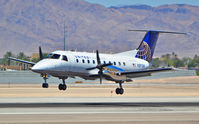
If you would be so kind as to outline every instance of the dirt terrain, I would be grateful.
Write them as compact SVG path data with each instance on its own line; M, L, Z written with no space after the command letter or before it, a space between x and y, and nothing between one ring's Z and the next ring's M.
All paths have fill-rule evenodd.
M0 97L100 97L121 96L121 95L115 95L115 90L118 86L118 84L116 84L109 82L105 82L105 84L100 85L92 84L92 83L88 85L84 84L72 84L68 85L68 87L67 91L59 91L57 87L58 84L50 84L50 87L47 89L42 88L40 84L0 84ZM190 76L188 77L184 77L170 78L160 79L142 80L138 80L131 83L124 84L123 87L125 90L125 94L124 92L123 96L135 97L154 96L166 96L199 96L199 77L195 76Z

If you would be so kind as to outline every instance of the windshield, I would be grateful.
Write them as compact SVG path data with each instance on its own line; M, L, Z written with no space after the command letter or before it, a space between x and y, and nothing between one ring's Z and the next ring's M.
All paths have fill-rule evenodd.
M51 54L53 53L49 54L46 58L53 59L59 59L60 57L60 55L58 54Z

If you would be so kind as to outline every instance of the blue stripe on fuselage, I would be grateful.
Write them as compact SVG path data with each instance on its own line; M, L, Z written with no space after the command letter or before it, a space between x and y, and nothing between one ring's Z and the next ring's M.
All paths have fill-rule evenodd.
M124 72L124 70L115 66L114 66L110 65L112 66L108 66L105 68L110 68L115 69L121 72Z

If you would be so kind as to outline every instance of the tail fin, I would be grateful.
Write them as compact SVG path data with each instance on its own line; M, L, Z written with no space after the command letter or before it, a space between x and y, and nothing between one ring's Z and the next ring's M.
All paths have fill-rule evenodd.
M138 51L135 57L138 58L143 59L149 62L153 61L152 60L152 59L154 52L157 40L158 40L159 34L159 33L163 33L178 34L186 34L184 33L172 32L160 31L144 30L128 30L131 31L146 32L146 33L142 41L137 49Z

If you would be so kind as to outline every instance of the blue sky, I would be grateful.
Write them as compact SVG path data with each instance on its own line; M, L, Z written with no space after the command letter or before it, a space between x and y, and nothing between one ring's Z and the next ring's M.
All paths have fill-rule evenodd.
M96 3L101 4L107 7L114 6L132 5L136 5L135 4L137 5L144 4L152 6L157 6L165 4L187 4L192 5L199 6L199 0L84 0L91 3Z

